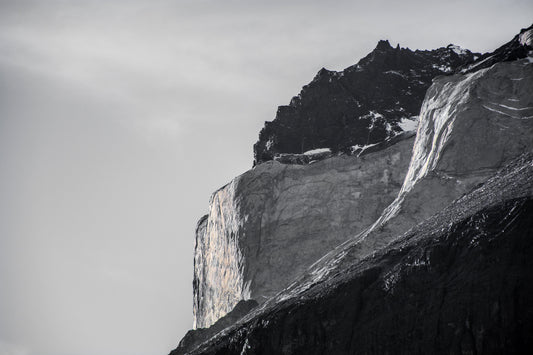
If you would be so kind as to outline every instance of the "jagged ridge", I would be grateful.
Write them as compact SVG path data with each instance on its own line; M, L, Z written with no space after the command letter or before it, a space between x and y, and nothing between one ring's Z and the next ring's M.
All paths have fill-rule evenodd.
M458 67L474 61L480 55L451 45L431 51L412 51L408 48L392 48L388 41L380 41L374 50L356 64L340 72L321 69L311 83L303 87L299 95L293 98L288 106L279 106L275 120L266 123L259 135L259 140L254 146L254 164L270 160L282 153L300 153L317 148L330 148L335 152L342 151L349 154L353 151L352 147L365 146L382 142L405 130L402 124L418 115L425 93L435 76L451 73Z

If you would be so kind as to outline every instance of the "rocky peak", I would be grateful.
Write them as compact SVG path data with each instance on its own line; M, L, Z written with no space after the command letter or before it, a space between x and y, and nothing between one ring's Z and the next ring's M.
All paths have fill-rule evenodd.
M333 154L341 153L350 154L359 147L374 145L391 139L401 133L416 127L415 122L426 91L435 76L451 73L458 67L474 61L477 55L453 45L429 51L412 51L408 48L392 47L388 40L380 40L373 51L363 58L356 64L341 71L332 71L322 68L311 82L303 87L300 93L291 100L289 105L279 107L274 120L266 123L259 135L259 140L254 146L254 165L271 160L281 154L301 154L314 149L329 148Z
M380 40L377 45L375 49L376 50L386 50L393 49L393 48L390 44L388 40Z

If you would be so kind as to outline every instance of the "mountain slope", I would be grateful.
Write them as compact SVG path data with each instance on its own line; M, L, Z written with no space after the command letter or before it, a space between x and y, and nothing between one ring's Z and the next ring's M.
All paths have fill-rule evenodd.
M242 321L205 344L191 354L350 354L357 353L378 354L394 352L400 354L425 353L447 354L480 353L524 353L532 347L533 307L529 301L533 295L533 277L530 271L533 264L533 229L532 158L530 154L512 163L486 184L412 230L386 248L376 252L360 261L352 263L325 280L316 283L296 297L290 297L254 311ZM508 185L509 180L513 181L513 186Z

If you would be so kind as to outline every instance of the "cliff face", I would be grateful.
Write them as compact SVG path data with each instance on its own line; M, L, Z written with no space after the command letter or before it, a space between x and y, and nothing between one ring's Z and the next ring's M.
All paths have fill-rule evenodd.
M532 285L533 231L533 54L531 44L533 28L523 31L510 42L453 75L437 77L427 92L421 110L415 142L404 140L368 154L333 156L329 153L311 164L300 156L291 156L288 164L272 161L261 164L239 177L214 195L209 216L199 222L195 263L195 288L196 326L205 326L231 310L238 300L252 298L260 304L231 326L214 331L191 346L178 348L174 353L209 354L247 354L458 353L523 353L531 349L533 328ZM489 67L483 64L495 60Z
M410 231L402 238L362 260L345 266L329 277L292 297L287 297L251 313L241 321L204 344L190 354L413 354L465 354L528 353L532 346L533 312L530 301L533 294L533 277L530 271L533 266L533 230L532 155L527 155L513 162L482 186Z
M230 311L240 300L249 298L249 292L245 284L242 269L244 259L241 246L243 242L242 229L245 218L241 211L236 193L236 186L239 182L239 177L213 194L210 201L209 215L199 221L196 233L196 242L194 260L193 296L194 306L193 310L194 318L194 328L204 328L211 325L218 319Z
M533 117L532 113L533 61L527 58L511 62L499 63L490 68L471 74L437 78L429 90L423 105L412 157L407 175L399 195L370 228L354 236L313 265L299 280L284 290L272 303L288 297L294 297L314 284L325 281L356 260L361 260L400 237L411 228L427 219L486 180L511 160L523 153L533 151ZM496 196L500 193L494 190Z
M305 165L285 164L275 161L266 162L236 178L228 185L215 192L211 199L209 215L199 222L196 238L194 280L194 315L195 329L209 326L232 309L242 299L253 299L260 303L276 294L313 263L352 235L371 225L380 215L383 209L392 202L398 193L405 176L412 152L413 137L411 136L385 149L362 156L337 156Z
M488 68L464 75L459 74L437 78L428 91L421 110L420 123L414 147L414 151L407 176L397 199L387 209L375 226L380 227L379 237L382 241L385 235L393 236L403 232L412 225L424 220L486 179L517 155L533 150L533 64L529 58L508 62L498 63Z

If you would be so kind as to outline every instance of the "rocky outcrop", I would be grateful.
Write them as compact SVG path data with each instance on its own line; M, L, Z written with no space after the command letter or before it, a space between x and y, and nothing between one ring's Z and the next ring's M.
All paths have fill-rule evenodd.
M199 328L188 331L180 342L178 346L173 352L179 354L185 353L196 348L199 345L217 334L221 331L233 325L259 304L254 300L240 300L231 311L216 321L214 324L207 328Z
M488 68L496 63L526 58L528 54L533 48L533 26L523 29L509 42L492 52L485 53L473 63L469 63L457 69L456 71L464 74L467 73L471 73L483 69Z
M413 137L408 137L385 149L362 156L337 156L305 165L284 164L274 161L264 163L236 178L232 182L215 193L211 198L209 215L199 222L196 238L194 280L194 306L195 328L206 328L232 309L240 300L252 298L260 303L278 293L317 260L351 236L371 225L380 215L383 209L392 202L398 193L405 176L412 152Z
M456 68L472 62L479 55L452 45L430 51L412 51L407 48L391 47L388 41L380 41L374 50L356 64L340 72L321 69L311 83L303 87L299 95L293 98L288 106L279 106L275 119L266 123L259 135L259 140L254 146L254 164L274 159L279 154L300 154L310 150L321 148L330 148L333 152L342 151L349 154L355 149L384 141L412 127L411 123L418 114L426 91L435 76L452 73Z
M401 233L411 226L424 220L486 179L505 164L524 152L533 151L533 63L528 57L517 61L498 63L488 68L464 75L456 75L438 78L428 91L421 112L420 124L408 173L399 196L376 223L380 241Z

